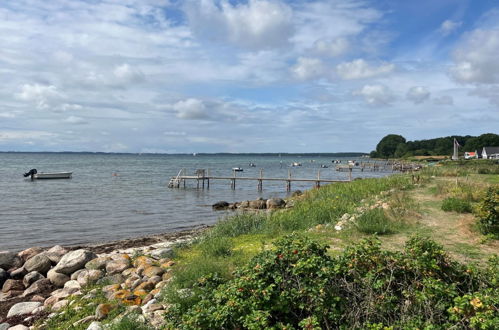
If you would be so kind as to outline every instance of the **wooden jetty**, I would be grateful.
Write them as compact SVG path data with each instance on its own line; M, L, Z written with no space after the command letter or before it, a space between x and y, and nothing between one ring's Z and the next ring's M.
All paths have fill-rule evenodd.
M289 169L287 178L269 178L263 176L263 170L260 170L260 177L248 177L240 176L239 178L234 170L232 176L212 176L206 170L202 169L196 171L195 175L185 175L185 170L181 169L176 177L172 177L168 185L169 188L186 188L186 181L196 181L197 185L197 189L210 189L210 181L221 180L230 181L231 189L235 190L236 186L236 181L257 181L257 187L258 191L263 191L263 181L281 181L286 183L286 190L291 192L291 182L309 182L314 183L315 187L320 187L321 183L351 182L351 173L348 180L338 180L324 179L320 177L320 169L318 172L317 177L312 179L300 178L293 178Z

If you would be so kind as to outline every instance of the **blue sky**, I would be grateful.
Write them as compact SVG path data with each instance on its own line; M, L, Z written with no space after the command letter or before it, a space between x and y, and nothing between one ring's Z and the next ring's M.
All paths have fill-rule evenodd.
M488 132L499 133L499 1L445 0L398 1L394 0L246 0L94 0L90 1L64 0L0 1L0 151L81 151L187 153L194 152L318 152L371 151L383 136L396 132L411 140L451 135L477 135Z

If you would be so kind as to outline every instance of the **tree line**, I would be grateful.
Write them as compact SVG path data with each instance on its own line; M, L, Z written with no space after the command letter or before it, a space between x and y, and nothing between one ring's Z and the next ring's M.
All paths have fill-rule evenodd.
M472 151L476 151L481 152L482 148L488 146L499 146L499 135L491 133L487 133L479 136L450 136L423 140L407 141L403 136L395 134L390 134L382 138L377 145L375 150L370 153L370 157L375 158L401 158L415 156L427 156L450 155L453 153L454 139L459 143L460 147L459 152Z

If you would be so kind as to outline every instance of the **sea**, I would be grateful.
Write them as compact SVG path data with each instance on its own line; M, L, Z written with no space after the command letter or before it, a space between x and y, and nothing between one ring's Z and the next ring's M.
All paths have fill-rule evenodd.
M341 158L328 155L209 154L195 155L72 153L0 153L0 250L16 251L35 246L41 246L89 244L183 230L203 225L212 225L229 212L212 211L211 205L218 201L234 202L259 198L283 197L287 195L285 182L263 182L263 192L257 191L257 181L237 181L235 190L231 189L230 181L211 181L209 189L197 189L195 181L187 183L186 189L167 188L170 178L176 176L182 168L186 174L194 174L197 169L209 170L211 175L224 176L233 176L232 168L239 167L243 169L237 176L258 177L262 169L264 177L287 177L289 172L296 178L316 178L320 170L320 178L348 180L348 173L336 171L332 161L339 160L344 164L353 158ZM24 178L22 174L34 168L39 172L55 172L72 171L72 179L50 180L31 180ZM377 177L390 174L381 172L354 172L353 177ZM312 189L314 183L292 183L292 191ZM297 161L301 166L290 166Z

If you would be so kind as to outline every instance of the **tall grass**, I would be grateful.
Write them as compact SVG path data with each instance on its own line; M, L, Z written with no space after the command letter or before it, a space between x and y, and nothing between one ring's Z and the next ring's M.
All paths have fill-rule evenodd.
M364 213L358 217L355 223L357 230L363 233L368 234L376 234L380 235L391 234L396 232L398 228L398 224L390 219L385 213L383 209L379 208L375 208Z
M441 208L444 211L448 212L452 211L460 213L471 213L472 211L472 207L471 203L467 200L460 199L458 198L450 197L443 200Z

